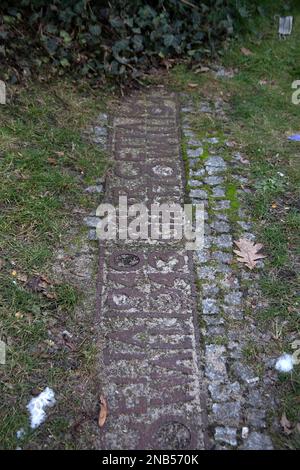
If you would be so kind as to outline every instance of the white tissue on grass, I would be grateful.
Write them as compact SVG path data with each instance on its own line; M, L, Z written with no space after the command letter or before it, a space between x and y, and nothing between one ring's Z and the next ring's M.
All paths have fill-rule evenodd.
M290 354L284 353L278 358L275 365L275 369L280 372L286 373L291 371L293 369L294 363L294 357Z
M25 432L24 428L20 428L16 433L16 435L17 439L21 439L25 436L26 432Z
M53 407L56 401L54 392L50 387L46 387L44 391L39 394L38 396L31 399L27 406L27 408L30 414L31 424L31 428L34 429L38 427L42 423L43 423L46 418L46 414L45 409L48 407Z

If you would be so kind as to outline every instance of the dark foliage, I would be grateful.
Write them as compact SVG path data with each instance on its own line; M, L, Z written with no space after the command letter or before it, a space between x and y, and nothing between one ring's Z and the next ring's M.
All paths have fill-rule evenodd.
M94 0L24 0L0 1L0 58L1 62L0 75L7 80L18 80L27 75L35 75L47 69L47 75L63 74L70 69L79 76L117 75L123 78L131 77L136 78L148 68L166 59L180 57L192 60L200 60L206 55L215 54L227 37L250 27L252 18L268 9L269 5L280 2L263 1L213 0L159 0L155 1L125 0L98 1Z

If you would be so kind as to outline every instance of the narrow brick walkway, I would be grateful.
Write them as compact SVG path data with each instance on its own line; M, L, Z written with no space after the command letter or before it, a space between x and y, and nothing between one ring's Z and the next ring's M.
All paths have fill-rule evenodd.
M98 292L98 329L105 341L101 357L103 361L100 372L103 381L102 394L107 398L109 413L105 425L100 431L99 449L205 449L205 397L200 361L200 340L198 332L197 309L193 265L191 254L185 250L184 241L172 242L158 240L150 244L144 241L119 241L100 242L100 254ZM148 207L155 202L184 203L184 171L180 148L177 96L159 89L146 93L138 93L123 101L114 114L109 146L114 162L113 170L109 176L104 201L118 206L119 196L127 196L129 205L136 203L146 203Z

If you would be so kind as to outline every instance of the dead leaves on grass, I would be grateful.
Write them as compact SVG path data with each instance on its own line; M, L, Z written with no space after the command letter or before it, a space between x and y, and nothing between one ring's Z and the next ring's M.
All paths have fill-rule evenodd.
M244 47L243 46L240 50L243 55L246 56L252 56L253 54L253 52L248 49Z
M27 275L14 270L10 273L13 277L22 283L28 288L34 292L40 293L50 300L53 300L57 298L56 294L52 291L55 283L52 282L45 276L40 275L32 277L29 279Z
M100 406L100 410L98 420L98 424L101 429L104 425L105 424L108 412L108 409L107 402L104 396L102 395L100 395L99 400Z
M300 423L292 423L287 417L285 412L283 412L283 413L280 420L280 424L282 427L283 433L288 436L295 432L298 433L300 433Z
M259 243L255 244L255 243L247 239L240 238L239 240L234 242L240 250L233 250L235 254L237 254L239 262L243 263L251 270L256 266L257 260L267 257L258 252L263 248L263 245Z
M287 418L285 411L282 415L280 422L281 425L283 429L283 431L286 435L290 435L292 432L292 425L291 423Z

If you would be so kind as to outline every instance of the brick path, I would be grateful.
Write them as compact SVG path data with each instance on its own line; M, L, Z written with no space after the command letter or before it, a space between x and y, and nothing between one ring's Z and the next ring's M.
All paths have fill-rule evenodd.
M205 399L199 353L201 349L196 316L196 297L192 259L185 247L183 241L170 243L158 240L152 244L141 241L120 241L101 243L98 298L98 317L99 329L106 339L102 353L103 363L101 370L103 381L102 393L108 400L109 412L106 424L100 433L100 449L203 449L205 445L204 427L205 417ZM128 197L128 204L161 202L184 203L184 170L180 152L178 105L174 94L155 90L145 94L138 93L123 101L115 112L109 147L114 160L113 172L109 177L105 195L105 202L117 205L121 195Z
M247 168L242 156L233 149L228 134L218 137L195 130L195 123L206 115L215 120L227 121L222 100L212 103L195 103L185 95L181 96L182 106L178 106L176 95L159 88L146 93L137 93L124 100L113 113L108 148L114 161L113 171L108 175L104 201L118 206L119 196L127 196L129 205L136 203L184 203L186 182L190 201L195 204L203 203L205 208L205 245L201 251L187 252L183 241L123 241L100 243L97 329L99 333L99 376L103 382L102 391L108 401L109 413L107 421L96 437L100 449L272 449L273 445L266 431L268 415L276 406L272 386L277 382L272 360L265 355L260 354L260 363L250 364L243 352L250 346L262 351L266 342L270 340L270 333L260 330L255 319L256 312L266 307L257 283L263 263L259 262L256 270L251 272L233 261L233 241L242 236L255 239L250 219L244 209L244 196L248 189ZM94 140L102 146L106 141L106 116L101 114L98 127L94 127ZM95 227L99 220L93 215L86 220L88 227ZM88 237L95 240L96 232L92 228ZM97 193L100 187L96 186L87 189Z

